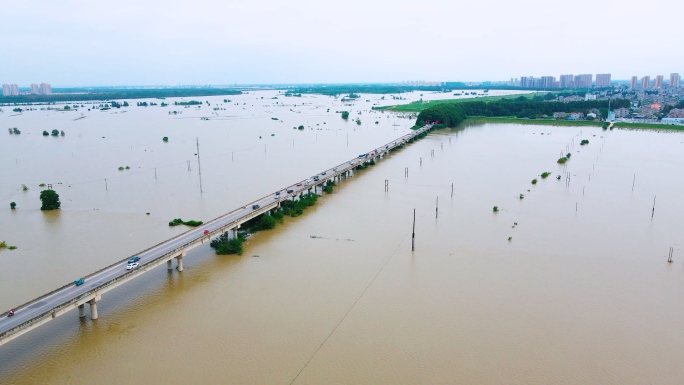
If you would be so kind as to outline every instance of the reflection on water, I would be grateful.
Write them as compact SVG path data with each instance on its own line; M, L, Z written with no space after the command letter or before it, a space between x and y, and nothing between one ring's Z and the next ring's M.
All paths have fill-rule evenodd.
M74 312L0 348L0 379L12 378L12 383L91 383L96 378L107 383L291 383L305 384L334 383L569 383L681 383L684 373L677 361L683 350L684 333L678 326L684 315L680 294L684 285L682 224L684 179L676 177L684 165L684 135L625 131L603 131L599 128L503 125L486 124L432 134L349 179L302 216L249 239L243 256L214 256L207 244L189 251L182 274L160 268L102 297L99 320L79 323ZM80 203L65 203L57 228L69 229L61 234L31 212L20 218L24 230L35 227L35 258L21 253L20 268L67 280L83 265L96 267L174 233L164 227L169 218L207 219L278 186L316 172L320 165L341 161L371 145L402 134L390 124L357 131L358 146L349 149L334 131L315 131L292 131L296 148L300 133L313 142L303 152L276 146L260 159L254 152L236 168L225 155L207 163L206 195L198 199L194 170L187 183L171 182L171 173L160 179L126 177L127 189L110 186L109 196L92 197L96 189L64 194L71 199L86 200L100 212ZM34 286L3 272L3 293L10 289L14 300L34 291ZM202 172L205 179L204 158L226 146L215 139L202 148ZM567 145L573 154L565 169L555 161ZM415 253L410 251L413 209L417 212ZM355 137L353 123L338 122L342 133ZM1 252L5 272L18 255ZM665 262L670 247L675 246L675 263ZM435 218L435 198L439 197L439 218ZM153 200L136 190L154 191ZM657 194L655 214L651 219L652 200ZM327 125L340 117L322 116ZM590 139L589 146L579 146L579 139ZM552 173L546 180L538 177L545 170ZM398 119L405 131L411 122ZM384 179L389 179L389 192L384 192Z

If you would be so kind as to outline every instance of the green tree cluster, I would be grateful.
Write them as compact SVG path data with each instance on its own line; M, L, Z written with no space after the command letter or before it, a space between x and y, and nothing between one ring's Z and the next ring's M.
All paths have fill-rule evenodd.
M59 209L61 205L59 198L59 195L53 190L49 189L41 191L40 196L39 196L42 203L41 210L52 210Z
M554 112L565 112L586 111L596 108L607 108L608 101L599 100L589 101L578 101L566 103L560 102L547 102L539 100L531 100L521 96L516 99L504 99L488 102L479 101L446 103L436 105L421 111L417 117L416 126L423 126L426 121L436 121L446 127L456 127L469 116L502 117L515 116L521 118L536 118L544 115L552 116ZM615 108L629 107L631 101L624 99L611 100L611 106Z
M311 193L313 194L306 194L301 198L295 201L285 200L281 202L281 207L284 214L289 216L294 217L301 215L306 208L315 205L319 195Z
M210 243L210 247L214 248L217 254L222 255L229 255L233 254L242 255L243 251L243 244L246 239L247 238L241 237L230 239L229 240L228 233L225 233L220 236L214 239Z

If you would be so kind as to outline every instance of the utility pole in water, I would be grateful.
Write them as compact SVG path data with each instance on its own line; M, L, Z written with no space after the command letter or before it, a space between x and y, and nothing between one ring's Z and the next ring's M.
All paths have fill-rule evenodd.
M201 171L200 154L199 147L198 138L196 138L196 142L198 161L199 176L200 190L202 194L203 192L201 175Z
M413 222L412 239L412 251L415 251L415 214L415 207L414 210Z

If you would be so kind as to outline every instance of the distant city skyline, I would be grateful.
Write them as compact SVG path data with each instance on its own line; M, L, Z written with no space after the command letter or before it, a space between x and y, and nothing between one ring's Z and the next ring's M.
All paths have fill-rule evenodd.
M115 5L99 2L56 2L37 0L3 4L3 22L0 31L4 36L0 82L29 85L43 78L55 87L201 84L384 83L420 79L428 81L500 81L526 74L594 74L610 72L613 79L628 79L635 74L666 74L684 71L684 50L676 49L671 38L655 38L649 33L622 34L616 24L638 19L640 31L657 31L660 36L678 36L676 23L664 23L658 18L644 18L642 5L628 1L617 6L610 2L578 0L571 4L574 9L591 10L590 15L600 15L599 20L568 18L567 2L539 0L458 2L444 0L346 1L342 7L327 2L259 0L247 2L222 2L198 0L190 5L185 1L167 0L162 8L154 2L120 1ZM675 15L684 12L684 3L656 1L648 5ZM624 46L605 43L624 37ZM455 23L444 23L451 16Z

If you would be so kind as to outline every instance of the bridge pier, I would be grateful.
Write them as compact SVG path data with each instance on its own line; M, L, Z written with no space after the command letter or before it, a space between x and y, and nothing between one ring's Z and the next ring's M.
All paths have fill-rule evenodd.
M98 319L97 302L98 301L94 298L87 302L90 304L90 308L91 318L93 320Z
M186 254L185 250L184 252L175 257L177 261L177 270L180 272L184 271L183 270L183 264L182 260L183 258Z
M166 262L167 266L167 270L171 271L173 269L172 264L172 259L170 259Z
M82 305L78 305L79 317L80 318L84 318L86 316L85 311L85 304L80 304Z

